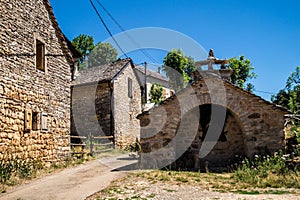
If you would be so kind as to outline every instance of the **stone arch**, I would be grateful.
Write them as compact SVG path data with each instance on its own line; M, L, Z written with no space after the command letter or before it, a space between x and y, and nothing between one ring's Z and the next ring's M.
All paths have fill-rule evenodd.
M205 104L199 105L199 109L200 115L199 122L198 131L191 145L186 151L176 162L176 168L185 169L193 169L197 170L203 168L207 165L211 168L225 167L235 161L241 156L245 156L246 154L245 136L241 126L241 122L234 113L227 108L219 105L209 104ZM218 108L216 109L226 109L226 117L222 131L217 142L213 141L203 141L206 136L206 131L204 126L206 126L210 123L211 107L213 106ZM201 154L201 148L204 142L209 143L213 143L214 145L208 155L203 158L199 159L199 154ZM187 112L186 117L197 108L192 108L191 112Z
M180 162L186 164L192 164L185 169L199 168L201 163L205 163L205 159L201 162L195 159L200 156L197 152L198 144L194 139L197 135L198 123L193 109L206 104L211 105L211 104L223 107L231 114L234 122L234 126L238 126L240 130L233 130L241 133L239 144L244 148L237 154L244 154L248 157L251 157L257 153L265 154L272 153L283 148L284 131L284 115L288 112L257 96L247 92L229 83L217 81L213 79L208 83L212 86L209 91L204 80L197 81L187 88L165 101L158 107L139 115L141 125L148 124L141 129L141 144L142 150L141 159L145 163L166 163L175 162L175 168L180 168ZM218 160L212 160L210 167L218 167ZM160 149L167 149L167 153L161 153ZM162 124L159 130L157 130L157 124ZM160 111L163 111L166 115L162 115ZM196 147L189 148L192 144ZM229 157L233 158L234 152ZM226 161L221 164L227 165ZM216 153L217 157L222 155ZM205 158L205 155L201 156L201 158ZM181 162L182 158L186 159ZM150 133L151 137L147 137ZM148 123L150 118L151 123Z

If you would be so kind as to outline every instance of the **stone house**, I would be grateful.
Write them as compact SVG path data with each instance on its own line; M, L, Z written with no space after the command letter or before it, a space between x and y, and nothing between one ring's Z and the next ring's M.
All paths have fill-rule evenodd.
M146 80L146 90L147 97L146 95L147 103L150 103L150 98L151 98L149 94L150 94L151 86L154 84L158 84L162 85L163 91L163 99L167 99L168 98L174 94L174 90L171 88L169 80L167 77L162 75L159 67L158 72L151 70L147 69L146 72L147 77ZM136 73L140 82L140 84L142 87L142 93L144 93L145 83L145 68L140 66L136 66Z
M134 142L139 138L140 130L139 120L135 117L141 113L141 94L140 85L135 72L135 66L131 59L120 59L113 63L101 66L89 68L85 70L80 71L80 75L72 82L72 135L79 136L86 136L91 133L92 135L99 136L113 136L113 141L116 147L122 148ZM79 142L75 140L71 142Z
M214 168L225 167L229 164L235 162L238 157L243 156L251 157L258 153L263 154L273 153L284 147L284 116L288 111L255 95L233 85L229 79L231 71L224 68L217 70L209 67L209 70L194 74L195 82L165 101L159 106L138 116L141 124L141 143L142 151L140 160L143 167L148 168L160 168L170 165L176 168L197 170L205 167ZM215 63L224 64L219 60L209 60L204 62L210 65Z
M1 159L5 156L9 156L9 158L31 158L46 161L56 161L65 158L69 153L70 113L70 81L72 77L71 72L74 71L74 62L80 55L71 45L64 35L59 27L48 0L40 0L34 1L26 0L22 1L10 0L1 0L0 7L0 81L0 153Z

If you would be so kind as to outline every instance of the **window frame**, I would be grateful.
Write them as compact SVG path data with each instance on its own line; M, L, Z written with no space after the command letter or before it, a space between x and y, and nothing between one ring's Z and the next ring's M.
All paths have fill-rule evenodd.
M131 98L132 98L133 95L131 94L133 93L132 89L133 83L132 79L128 77L128 97Z
M47 73L47 61L46 57L47 51L46 44L42 37L36 32L34 34L34 56L35 54L34 60L34 64L37 71ZM39 61L40 59L42 61ZM39 57L39 60L38 59Z

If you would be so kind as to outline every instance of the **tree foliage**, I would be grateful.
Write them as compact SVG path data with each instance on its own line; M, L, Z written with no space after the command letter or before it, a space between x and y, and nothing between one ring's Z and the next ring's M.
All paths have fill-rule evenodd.
M83 34L78 35L80 36L75 37L72 41L72 45L81 53L83 57L81 61L82 62L86 57L94 48L95 47L94 42L94 38L91 36Z
M169 51L163 61L164 63L163 69L167 76L170 80L173 87L175 91L177 91L185 87L189 81L190 82L192 80L191 75L192 72L196 70L195 65L194 67L194 62L193 58L185 56L183 52L179 49L174 49L171 51Z
M103 43L99 42L96 46L94 43L94 38L91 36L83 34L78 35L80 36L75 37L72 41L73 46L80 52L83 56L80 61L79 69L83 69L87 67L93 67L103 65L111 62L116 60L118 55L117 51L111 44L107 43Z
M99 42L95 47L88 57L88 63L89 67L101 66L102 65L110 63L116 60L117 58L118 53L116 49L109 43L103 43Z
M239 87L244 89L250 92L252 92L254 88L253 84L249 83L246 84L246 82L250 79L255 78L258 76L253 72L252 72L254 69L249 59L245 59L245 57L240 55L238 59L234 57L229 60L229 65L227 66L233 70L233 74L231 75L232 83Z
M151 103L155 103L156 105L160 103L163 99L163 88L161 84L152 84L150 91L150 101Z
M288 77L285 88L281 90L274 96L272 96L272 102L282 106L288 109L294 113L296 114L300 114L300 66L297 66L295 72L292 72L290 76Z

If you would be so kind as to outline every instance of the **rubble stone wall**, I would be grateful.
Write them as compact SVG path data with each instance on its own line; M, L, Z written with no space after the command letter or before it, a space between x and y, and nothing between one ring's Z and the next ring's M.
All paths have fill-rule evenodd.
M111 95L110 82L106 82L102 83L97 83L86 85L78 85L72 87L72 128L71 134L77 136L88 136L90 133L95 136L109 136L114 134L111 131Z
M64 54L55 29L52 23L48 12L42 0L33 1L27 0L21 1L9 0L0 0L0 75L0 149L0 156L20 157L25 158L29 157L46 161L55 161L66 158L69 154L70 106L70 67ZM35 55L36 39L44 42L46 55L45 59L46 67L45 71L38 70L35 65L36 59ZM25 109L34 113L38 124L32 130L25 131ZM48 129L44 131L41 130L41 117L42 113L48 115L43 118Z
M225 164L236 155L244 155L250 157L258 153L271 153L283 148L284 144L284 117L285 111L266 101L257 96L253 95L217 78L211 78L209 85L203 80L196 81L192 86L187 88L168 99L161 105L139 116L141 127L141 143L142 149L141 162L144 167L160 167L164 163L169 163L176 160L180 160L192 168L198 168L205 163L210 167ZM205 152L205 146L199 138L202 133L202 128L199 123L199 106L213 104L223 107L231 114L225 123L225 130L227 137L227 142L217 142L207 156ZM204 159L198 160L201 154L205 155ZM200 147L204 148L199 152ZM225 98L225 102L221 100ZM183 159L178 159L183 156Z
M134 72L129 65L118 77L114 82L113 101L113 108L114 128L115 142L116 146L118 146L122 148L130 144L135 142L136 140L140 138L140 125L139 120L135 117L141 113L141 92L139 84ZM132 94L129 98L128 91L128 79L132 80Z

